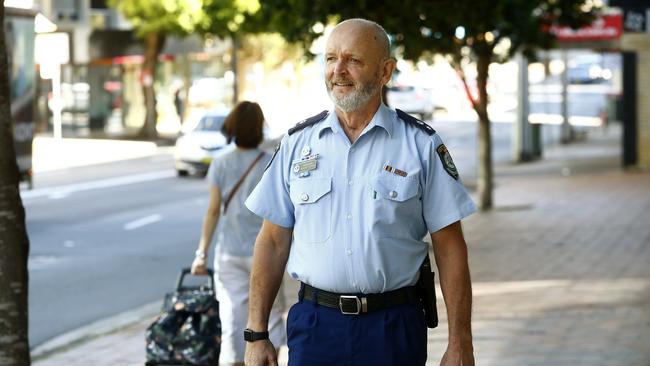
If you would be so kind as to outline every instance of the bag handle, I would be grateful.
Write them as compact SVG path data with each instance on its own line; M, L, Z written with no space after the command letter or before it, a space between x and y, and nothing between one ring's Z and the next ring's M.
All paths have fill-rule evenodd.
M191 275L191 268L186 267L181 270L177 279L176 287L176 291L179 292L184 288L183 283L186 276ZM207 275L209 278L209 288L213 291L215 291L214 277L214 273L212 269L208 268L207 271Z
M223 213L225 214L227 210L228 206L230 202L241 185L247 176L252 170L252 169L260 160L264 155L265 153L264 152L260 152L260 153L254 160L247 169L235 185L227 197L224 202L224 209Z

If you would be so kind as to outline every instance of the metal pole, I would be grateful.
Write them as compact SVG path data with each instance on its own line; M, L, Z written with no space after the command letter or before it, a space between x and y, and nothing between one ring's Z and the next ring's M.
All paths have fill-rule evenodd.
M568 89L569 85L568 70L568 50L562 50L562 60L564 65L564 69L561 75L562 93L561 114L562 114L561 137L561 143L568 143L572 141L573 137L572 130L571 126L569 122L568 99Z
M62 107L61 84L61 65L57 64L54 68L52 79L52 109L53 115L52 119L53 123L53 134L54 138L58 139L62 139Z
M530 112L529 99L528 64L528 59L520 53L516 58L519 70L518 75L517 100L516 120L512 127L512 158L514 162L522 162L532 159L531 150L532 146L531 133L531 127L528 120Z

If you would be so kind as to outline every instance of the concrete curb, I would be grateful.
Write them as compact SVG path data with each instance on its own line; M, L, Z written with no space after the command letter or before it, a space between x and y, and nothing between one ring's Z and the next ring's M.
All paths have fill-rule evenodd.
M162 305L162 300L158 300L128 311L106 318L97 321L69 332L65 333L45 342L31 350L32 361L38 361L46 358L51 355L79 345L94 339L114 332L144 320L152 318L159 313Z

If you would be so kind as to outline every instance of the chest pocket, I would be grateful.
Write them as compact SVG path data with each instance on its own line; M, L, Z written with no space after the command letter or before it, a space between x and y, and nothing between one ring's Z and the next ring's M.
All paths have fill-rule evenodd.
M382 172L371 178L368 184L372 203L372 235L379 237L391 237L395 238L412 237L418 232L423 221L422 214L422 205L419 196L420 190L418 180L411 178L402 177L386 172Z
M419 186L417 181L413 179L396 176L382 172L371 180L370 184L372 189L377 193L377 198L381 198L397 202L403 202L412 198L418 194L419 190Z
M302 178L291 181L290 188L290 197L294 205L295 222L294 231L295 241L307 243L317 243L326 241L331 236L332 226L332 200L331 193L332 185L331 178Z

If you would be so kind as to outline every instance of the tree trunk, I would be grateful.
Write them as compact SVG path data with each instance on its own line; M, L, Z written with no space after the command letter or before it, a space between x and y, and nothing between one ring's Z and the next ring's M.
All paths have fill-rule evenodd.
M236 35L232 34L231 37L232 46L231 53L232 51L231 60L231 69L233 73L233 94L232 99L233 109L235 105L236 106L239 100L240 85L243 85L241 79L240 81L241 76L239 70L239 64L238 53L241 46L241 42Z
M24 210L19 192L19 175L11 129L11 121L9 84L4 27L0 34L0 94L0 365L7 366L30 366L28 331L28 281L27 262L29 250L29 243L26 230ZM0 24L4 24L4 7L0 7Z
M480 210L488 210L492 208L493 204L493 198L492 194L493 186L493 172L491 143L490 122L487 109L489 103L487 89L487 84L491 54L480 54L477 61L477 83L479 95L479 100L473 105L479 117L478 140L478 163L477 186L479 205Z
M142 70L142 74L141 78L145 103L146 112L144 124L139 133L139 137L153 140L157 138L157 133L156 126L157 120L156 99L154 87L159 55L164 45L165 39L164 35L157 33L150 33L144 37L145 51L145 58Z

